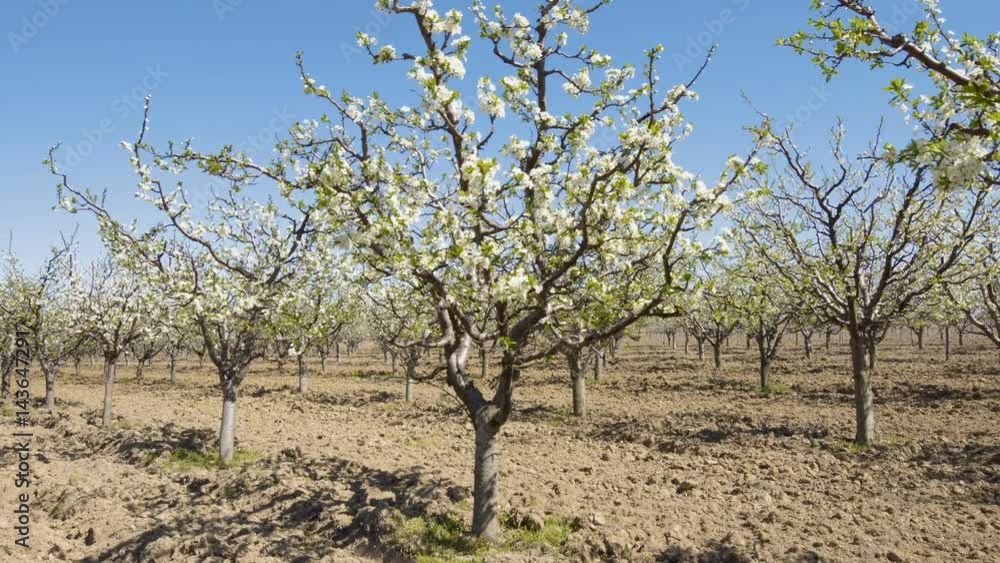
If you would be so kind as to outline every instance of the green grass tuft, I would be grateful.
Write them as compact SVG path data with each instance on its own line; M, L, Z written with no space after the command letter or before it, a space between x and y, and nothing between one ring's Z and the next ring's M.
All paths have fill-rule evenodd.
M507 542L512 548L537 547L550 548L558 550L572 533L572 519L562 516L552 516L544 518L544 524L541 530L533 531L525 529L509 515L504 514L501 518L501 524L508 529Z
M759 392L766 395L777 395L790 393L791 389L788 385L780 383L772 383L763 388L759 389Z
M868 450L868 446L858 444L852 441L844 440L837 440L832 442L832 446L837 450L844 451L851 454L860 454L865 452Z
M514 516L506 513L501 515L500 522L504 532L504 539L498 544L485 544L472 535L466 527L464 521L454 515L445 515L429 517L423 515L407 518L398 513L391 542L405 551L419 563L468 563L489 561L495 554L539 549L557 553L572 532L571 519L563 516L552 516L545 518L542 530L532 531L522 528Z
M563 426L570 426L575 425L581 422L581 418L573 415L571 409L560 407L555 408L541 408L522 411L519 419L527 422Z

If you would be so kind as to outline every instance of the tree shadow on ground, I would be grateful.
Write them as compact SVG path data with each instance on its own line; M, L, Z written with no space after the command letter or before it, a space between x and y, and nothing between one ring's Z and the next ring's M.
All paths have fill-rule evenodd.
M926 476L931 479L967 485L972 488L974 500L986 504L1000 505L1000 445L994 442L989 444L971 443L961 445L936 443L923 445L917 453L910 457L909 461L926 465Z
M749 563L754 560L740 548L714 541L700 548L692 547L672 546L654 556L656 562L661 563Z
M653 421L647 419L627 418L603 422L590 432L590 437L603 441L637 443L656 448L664 452L678 452L703 444L714 444L757 437L779 439L797 437L821 439L830 436L830 430L820 426L798 424L788 421L764 421L737 414L710 412L680 412L674 414L668 419Z
M333 457L305 458L299 449L289 449L239 470L220 470L206 478L177 475L174 480L184 488L150 495L142 501L147 506L173 506L175 511L158 525L122 541L85 561L150 561L184 557L202 560L213 558L238 560L253 552L290 561L305 562L348 552L379 554L389 561L396 560L391 545L382 546L382 540L392 533L391 519L396 515L410 517L449 507L451 499L467 497L468 492L447 479L427 475L420 467L395 473L366 467L348 460Z
M887 388L883 387L878 399L882 403L889 404L893 403L922 405L938 404L944 401L969 401L1000 400L1000 388L982 388L978 387L968 388L936 384L929 384L906 381L900 381Z

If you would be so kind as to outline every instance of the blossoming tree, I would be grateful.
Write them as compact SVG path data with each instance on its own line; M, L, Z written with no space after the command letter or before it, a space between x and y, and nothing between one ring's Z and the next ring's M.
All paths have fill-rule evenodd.
M570 39L588 30L590 17L604 2L582 7L568 0L547 0L529 17L476 3L472 10L481 40L493 57L470 66L473 38L462 33L466 13L456 10L441 14L426 0L409 3L381 0L379 8L413 22L416 42L398 50L360 32L358 40L377 64L402 63L417 92L413 105L394 106L381 96L336 95L306 72L300 59L305 90L327 103L330 112L314 123L299 127L288 146L282 182L316 191L324 208L348 221L358 260L420 292L434 309L435 337L431 343L442 352L444 377L464 406L475 436L473 532L489 540L498 535L499 432L512 413L517 376L527 361L559 352L560 342L529 352L530 344L554 315L572 306L571 291L596 289L615 280L598 279L599 263L619 271L649 272L650 290L639 293L607 332L621 331L664 306L678 292L689 273L679 264L707 248L700 236L726 203L723 193L746 169L745 158L731 158L720 181L709 186L673 161L673 146L691 131L679 106L694 95L689 83L665 89L656 65L663 48L650 49L639 72L631 65L613 65L611 58ZM470 353L495 341L499 349L499 372L491 389L486 389L467 372Z
M969 33L958 35L947 28L937 0L921 0L922 6L910 29L891 29L869 0L813 0L812 7L817 16L809 20L811 29L799 31L778 41L799 53L809 55L829 80L838 74L846 61L859 61L874 69L892 67L904 75L892 78L887 87L894 103L909 121L914 121L919 135L895 153L898 158L930 166L938 186L971 188L1000 185L1000 153L996 150L1000 139L1000 56L1000 34L978 37Z
M829 167L814 163L795 145L788 131L774 131L767 121L756 133L766 138L775 163L770 173L755 176L746 216L752 227L746 230L756 250L795 291L818 319L845 328L850 338L856 417L856 444L872 444L875 436L871 369L876 367L876 349L889 327L913 309L919 299L940 288L960 271L960 258L972 240L986 229L987 206L993 205L986 190L949 189L937 183L932 163L912 166L881 152L877 136L869 149L854 160L842 153L843 126L833 128Z
M265 349L260 337L273 327L277 316L291 296L291 283L301 270L302 258L313 249L315 211L308 201L295 197L288 185L276 185L278 193L244 193L275 174L284 164L259 165L227 145L216 153L197 152L189 141L160 150L148 143L149 99L136 143L123 143L138 181L137 195L157 212L160 220L146 227L117 218L107 207L104 195L77 186L58 168L53 147L47 164L58 179L59 203L68 210L90 212L97 218L101 235L112 254L142 281L142 287L155 288L159 299L189 310L210 360L215 364L223 399L219 447L220 461L228 464L235 452L236 409L239 390L253 360L263 357ZM199 171L216 182L205 208L192 207L190 190L184 182L184 175Z
M147 330L146 313L151 303L159 298L134 272L126 268L115 257L107 256L92 264L86 278L81 306L84 317L82 327L96 343L103 357L104 394L102 416L102 425L108 427L113 421L113 390L119 360L134 342L144 336Z

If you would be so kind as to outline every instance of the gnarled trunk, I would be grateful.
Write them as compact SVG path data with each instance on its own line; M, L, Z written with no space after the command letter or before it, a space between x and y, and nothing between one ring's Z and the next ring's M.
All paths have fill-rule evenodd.
M715 370L721 370L721 351L722 343L720 342L712 341L711 345L713 349L713 358L714 366Z

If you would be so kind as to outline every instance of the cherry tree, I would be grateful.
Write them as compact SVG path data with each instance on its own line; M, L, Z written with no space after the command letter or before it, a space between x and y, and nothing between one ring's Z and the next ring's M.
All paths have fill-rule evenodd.
M82 327L96 343L103 357L104 395L103 400L102 425L108 427L113 421L113 390L119 360L132 344L147 333L146 313L152 302L161 298L133 272L124 267L115 257L107 256L92 264L86 277L81 306L83 316Z
M327 103L329 113L313 124L300 126L288 144L286 161L304 163L295 174L288 165L280 181L316 191L324 208L347 221L358 261L419 291L434 308L435 336L425 344L441 350L445 380L464 406L475 436L473 532L490 540L498 536L499 433L512 413L517 376L527 363L559 352L560 342L530 351L530 344L557 312L572 306L569 294L577 288L599 288L603 280L585 281L592 264L606 263L619 270L651 271L654 282L608 331L621 331L661 308L682 290L683 260L714 246L701 240L715 215L728 205L722 193L745 171L747 158L731 157L719 181L709 185L673 162L673 146L691 131L679 105L694 96L693 81L665 89L656 66L663 48L649 49L643 68L612 64L611 58L570 39L587 32L590 17L604 2L581 7L567 0L547 0L532 17L475 4L472 10L480 39L492 56L481 63L468 60L475 39L462 33L464 11L437 12L427 0L410 3L382 0L379 9L412 21L417 42L400 51L360 32L357 39L378 64L403 63L418 94L412 105L394 106L380 96L335 95L306 72L300 58L305 91ZM499 347L499 371L492 389L483 390L466 372L471 351L495 341ZM463 93L474 94L475 103L466 103ZM484 73L465 81L478 67Z
M686 328L695 338L698 344L699 361L704 358L704 345L707 341L713 352L713 365L715 370L722 369L721 356L723 347L731 335L740 327L741 311L734 303L731 282L727 273L723 270L714 270L702 272L704 285L698 297L685 313Z
M85 336L80 329L79 285L75 270L75 243L71 240L64 240L61 245L53 247L50 255L43 263L35 275L29 274L12 258L8 263L6 291L10 291L4 313L10 316L17 330L26 330L32 334L32 355L38 363L45 381L45 406L51 412L55 407L55 383L60 370L73 356L82 344Z
M854 441L863 445L872 443L875 435L871 370L876 367L876 349L889 327L910 312L918 300L949 281L961 269L956 267L967 245L986 227L983 218L990 203L986 190L949 189L936 184L932 165L903 162L882 151L878 139L855 160L842 152L843 127L833 128L829 165L814 164L794 143L788 131L773 131L768 120L756 133L766 138L774 162L769 173L754 176L746 217L753 223L747 231L759 256L771 263L773 271L788 283L817 318L846 329L850 338L857 429Z
M0 278L0 335L2 335L0 342L0 400L5 401L9 398L11 379L16 362L16 341L14 336L18 328L18 320L21 314L20 307L21 302L17 297L21 291L21 275L19 263L13 253L8 251L3 257L2 268L2 278Z
M322 253L318 251L308 256L308 260L303 260L303 274L298 276L278 320L279 331L288 341L290 352L297 360L298 392L306 394L308 387L308 377L306 359L308 351L315 350L321 341L334 335L339 335L345 326L358 315L356 292L352 287L353 283L346 274L349 270L343 257L330 253ZM327 242L318 244L318 248L329 250L335 249L336 245Z
M772 270L772 263L761 258L753 249L745 235L737 235L739 252L726 265L729 287L730 305L741 324L756 344L758 355L758 375L761 392L766 392L771 389L770 376L772 364L776 358L783 338L799 309L799 304L793 296L793 288ZM740 217L737 222L741 223L746 220Z
M223 401L219 446L220 461L228 464L235 452L236 408L241 385L252 362L264 356L262 337L270 330L289 297L294 276L301 271L302 258L314 248L314 220L317 213L307 200L297 197L289 184L276 183L276 195L258 187L285 165L277 163L270 167L257 164L228 145L215 153L197 152L189 140L181 144L170 143L162 150L147 142L150 105L147 97L142 125L135 143L123 142L138 182L136 195L156 212L161 220L145 227L114 215L102 195L74 184L59 169L54 146L47 163L58 180L59 205L68 210L89 212L97 218L100 233L113 256L144 282L141 287L156 288L157 298L189 310L207 353L216 368ZM212 180L207 207L194 208L185 177L199 172Z
M966 260L971 272L970 278L965 283L947 287L950 300L965 317L969 324L972 332L986 338L1000 351L1000 245L995 238L1000 231L997 227L997 217L992 217L992 226L983 237L975 242Z
M928 167L939 187L978 188L1000 184L1000 130L997 126L1000 115L1000 35L995 33L984 38L968 33L958 34L944 27L945 20L936 0L922 1L922 11L909 29L893 29L885 24L869 0L814 0L812 6L817 15L809 20L811 29L799 31L778 41L799 53L809 55L830 81L847 61L859 61L874 69L891 67L904 75L892 78L887 87L893 102L919 134L903 148L893 150L896 158Z
M417 371L422 353L427 350L427 345L435 336L435 325L434 308L427 303L422 293L392 278L386 278L367 286L366 299L368 313L365 317L370 325L376 338L386 346L392 356L393 367L396 363L396 358L402 358L404 369L404 401L408 403L413 402L413 384L419 380L432 378L434 374L418 376Z

